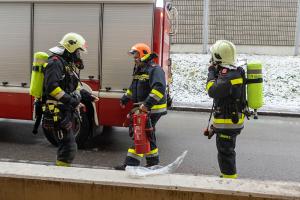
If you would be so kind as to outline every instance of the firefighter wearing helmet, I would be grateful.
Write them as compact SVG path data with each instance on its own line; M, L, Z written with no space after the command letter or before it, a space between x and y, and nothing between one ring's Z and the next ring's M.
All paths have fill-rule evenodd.
M84 67L80 54L81 51L87 51L87 47L85 39L81 35L74 33L68 33L63 37L58 46L49 49L52 54L49 58L47 67L45 68L44 89L44 93L46 104L44 109L43 128L49 131L53 131L57 134L58 142L58 147L56 163L57 166L69 166L72 162L75 156L77 149L77 145L75 139L73 122L76 114L78 114L77 110L80 104L82 94L83 95L92 100L96 100L97 98L93 96L85 90L81 90L80 87L79 71L83 69Z
M150 47L145 44L139 43L134 45L129 52L133 58L135 62L133 73L133 79L131 84L129 88L121 99L120 102L122 109L131 99L133 103L140 103L139 109L145 112L150 113L149 118L149 122L153 128L151 132L148 132L148 136L150 141L150 152L145 155L141 154L137 154L134 146L130 147L128 150L127 156L123 165L114 167L118 170L125 170L125 166L136 166L140 165L140 162L144 156L146 157L147 167L153 166L159 164L159 155L158 148L156 142L155 130L155 126L160 118L167 113L166 94L166 85L165 74L162 68L153 62L153 59L157 57L156 53L152 53Z
M244 84L243 76L244 72L242 68L238 68L235 66L236 58L236 47L232 42L224 40L219 40L210 49L212 57L211 60L211 64L208 69L208 75L206 89L210 97L213 98L214 103L213 110L213 122L210 128L212 132L216 134L216 144L218 152L218 161L221 173L221 177L226 178L237 178L235 144L236 146L236 137L240 133L244 126L243 102Z

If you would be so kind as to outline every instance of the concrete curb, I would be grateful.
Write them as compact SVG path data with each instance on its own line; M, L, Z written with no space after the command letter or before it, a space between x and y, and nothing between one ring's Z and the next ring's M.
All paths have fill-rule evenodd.
M300 118L300 113L281 112L266 111L260 111L259 110L258 115L267 116L274 116L287 117L291 117ZM210 112L211 110L211 109L200 107L193 107L179 106L175 106L170 108L169 109L169 110L180 111L198 112Z
M1 187L0 194L1 199L15 199L32 200L36 199L51 200L55 199L90 200L102 199L109 200L121 199L126 200L138 199L149 200L155 199L160 200L187 200L191 199L206 200L218 199L229 200L241 200L292 199L300 199L300 183L294 182L262 181L243 179L223 179L211 176L196 175L170 174L140 178L136 178L130 177L128 173L123 171L69 167L61 167L19 163L4 162L0 162L0 183Z

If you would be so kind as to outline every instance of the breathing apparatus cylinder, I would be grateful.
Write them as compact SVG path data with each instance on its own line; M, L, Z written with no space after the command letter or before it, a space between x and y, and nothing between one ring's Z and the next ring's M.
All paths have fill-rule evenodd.
M261 108L263 105L263 81L262 66L261 62L257 61L252 61L248 63L247 64L247 92L248 106L254 110L256 114L257 109Z
M47 53L41 52L36 52L34 55L34 59L33 63L31 76L30 91L30 95L34 96L36 98L41 98L42 96L43 89L44 75L44 70L47 65L47 61L49 56Z

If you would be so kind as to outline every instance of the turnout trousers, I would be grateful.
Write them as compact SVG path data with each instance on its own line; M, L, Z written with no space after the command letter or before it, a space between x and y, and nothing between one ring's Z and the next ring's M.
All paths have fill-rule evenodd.
M161 114L151 114L148 123L151 123L153 130L150 134L149 132L150 148L150 152L144 155L145 154L137 154L134 145L129 148L128 151L127 156L125 160L125 165L134 166L139 166L141 161L144 156L146 157L147 166L151 166L156 165L159 163L159 154L156 139L155 131L155 127L158 121L161 117Z
M46 104L46 111L44 115L43 124L43 128L52 133L52 134L56 134L54 138L57 138L58 146L57 154L56 159L56 166L69 166L74 159L77 151L77 144L75 138L74 132L75 112L71 109L69 109L62 105Z
M221 177L228 178L237 178L236 161L236 154L235 150L237 135L240 134L241 130L231 130L225 129L223 130L218 130L216 133L216 144L218 152L218 162L221 173Z

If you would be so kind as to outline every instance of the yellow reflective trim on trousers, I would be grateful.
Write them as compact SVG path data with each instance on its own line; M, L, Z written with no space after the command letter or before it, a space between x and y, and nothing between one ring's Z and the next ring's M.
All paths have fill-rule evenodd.
M213 123L220 124L234 124L231 119L218 119L214 118L213 121ZM244 114L242 114L242 116L239 120L237 124L243 124L244 122Z
M147 155L157 154L158 152L158 148L155 149L151 151L146 154Z
M48 104L48 108L51 112L52 111L55 109L55 105L51 104L49 106Z
M155 110L156 110L164 108L168 107L167 106L167 104L162 104L160 105L155 105L150 109Z
M210 81L207 83L206 90L207 91L212 87L215 81L213 80L214 81Z
M132 91L128 89L127 89L126 93L129 97L130 96L132 95Z
M57 160L56 162L56 166L69 167L70 167L70 164L62 161Z
M229 139L227 140L231 139L231 137L227 135L221 134L220 133L219 137L225 139Z
M129 153L139 156L139 157L143 157L145 155L141 154L137 154L135 149L133 149L129 148L128 150L128 154Z
M227 175L222 173L221 176L221 178L226 178L237 179L238 178L238 174L231 175Z
M152 88L151 93L154 94L160 98L160 99L163 98L164 95L157 90L155 89L153 89Z
M233 85L242 84L243 83L243 79L241 78L236 79L230 80L231 84Z
M60 87L57 87L57 88L53 90L50 94L53 98L54 97L58 94L63 91Z
M58 120L58 116L53 116L54 123L55 122L59 121Z
M57 108L54 108L54 113L56 113L56 114L60 112L61 111Z

